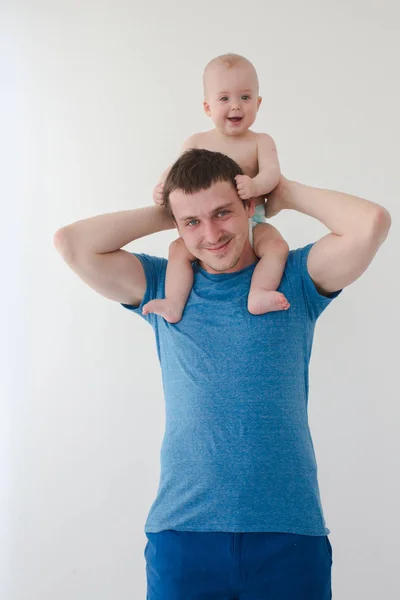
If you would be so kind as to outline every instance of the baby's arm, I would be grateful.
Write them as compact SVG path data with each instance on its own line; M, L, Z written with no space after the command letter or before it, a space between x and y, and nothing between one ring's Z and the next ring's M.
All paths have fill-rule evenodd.
M235 176L239 197L244 200L255 197L264 196L274 189L277 185L281 175L279 162L275 143L271 136L267 134L258 134L257 139L258 174L253 178L243 175Z
M163 204L163 192L164 184L168 175L172 165L169 165L167 169L163 172L159 179L158 183L153 191L153 199L156 204L161 205ZM196 142L197 134L193 134L186 139L181 149L181 155L185 151L192 148L196 148Z

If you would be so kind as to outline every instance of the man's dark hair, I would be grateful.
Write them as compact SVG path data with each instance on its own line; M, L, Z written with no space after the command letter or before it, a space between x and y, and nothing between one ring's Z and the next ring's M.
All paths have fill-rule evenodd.
M189 149L182 154L172 166L164 183L163 196L163 204L173 217L170 205L170 193L178 189L187 194L195 193L199 191L208 189L215 183L221 181L231 182L236 190L235 176L244 173L239 165L231 158L219 152L215 152L204 149Z

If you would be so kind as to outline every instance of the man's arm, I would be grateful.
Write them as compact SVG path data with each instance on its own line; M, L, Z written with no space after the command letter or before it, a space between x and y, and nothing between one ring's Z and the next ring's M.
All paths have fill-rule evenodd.
M152 206L102 215L79 221L58 230L54 236L54 245L63 258L75 273L94 290L108 298L126 304L139 305L144 295L146 288L146 281L143 268L138 258L128 252L120 249L132 241L159 231L174 228L172 219L163 207Z
M362 275L372 261L379 248L385 240L391 225L391 218L389 213L383 206L349 194L306 186L281 177L280 183L270 196L267 205L267 216L271 216L283 209L292 209L316 218L329 228L331 232L316 242L309 253L307 266L310 276L320 293L327 295L349 285Z

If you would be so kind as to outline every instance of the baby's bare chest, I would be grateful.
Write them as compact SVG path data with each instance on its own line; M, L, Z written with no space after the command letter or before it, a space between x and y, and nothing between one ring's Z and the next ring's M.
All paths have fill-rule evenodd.
M227 143L219 140L209 139L205 136L203 139L199 140L199 147L212 151L219 152L225 154L237 162L242 169L244 173L250 177L255 177L258 173L257 146L255 140L245 141L238 143Z

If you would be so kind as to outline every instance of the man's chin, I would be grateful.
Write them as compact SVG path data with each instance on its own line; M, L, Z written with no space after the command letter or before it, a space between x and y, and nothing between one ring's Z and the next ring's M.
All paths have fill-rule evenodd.
M238 263L240 259L240 256L228 259L227 258L218 260L214 260L210 261L209 259L205 260L199 260L199 265L207 271L213 270L217 273L221 273L229 271L235 268Z

